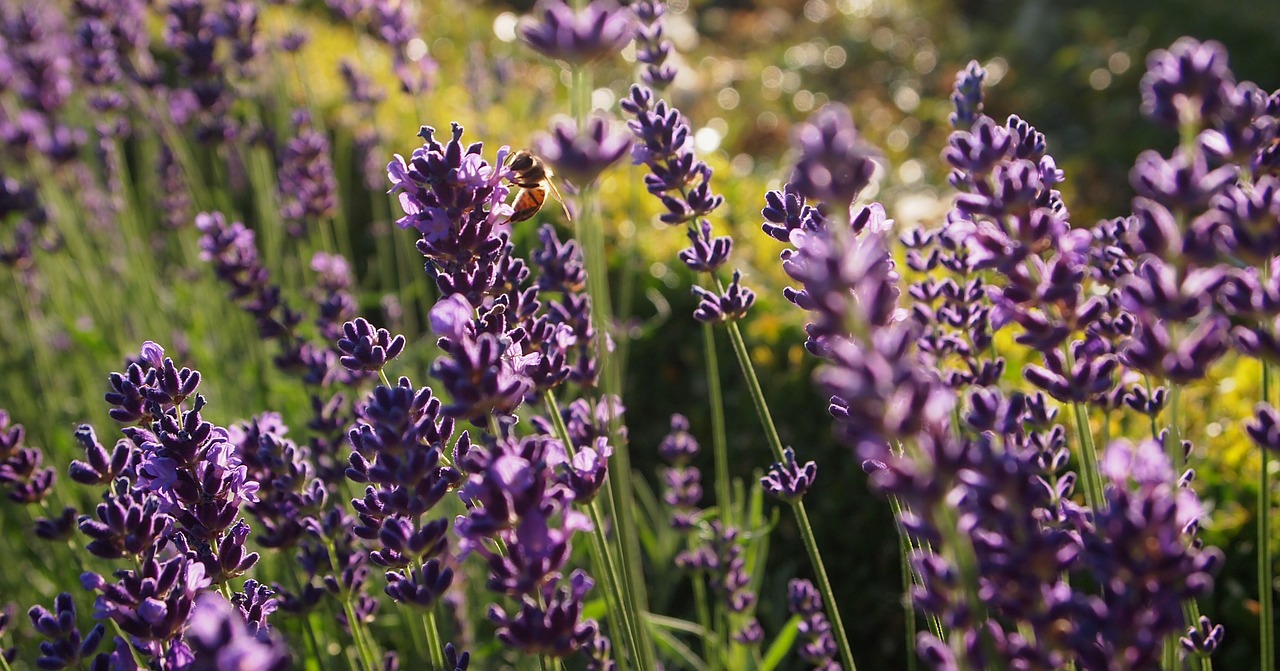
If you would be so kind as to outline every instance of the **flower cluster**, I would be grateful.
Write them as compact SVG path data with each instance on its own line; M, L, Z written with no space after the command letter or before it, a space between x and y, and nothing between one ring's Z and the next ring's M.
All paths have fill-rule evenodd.
M910 313L898 308L899 280L887 235L890 224L877 204L852 209L848 229L839 213L868 185L874 152L860 147L847 115L825 111L796 135L800 156L792 184L766 197L764 232L794 245L783 254L785 271L803 286L787 290L787 298L811 314L808 349L827 360L815 379L832 397L831 412L847 441L863 457L874 487L893 497L911 561L913 606L926 614L930 630L919 635L918 653L935 668L1061 668L1072 662L1091 669L1158 665L1164 639L1192 628L1188 651L1221 637L1209 624L1197 626L1184 617L1184 604L1206 593L1221 555L1193 539L1202 512L1178 470L1188 448L1154 441L1111 444L1096 462L1090 436L1078 436L1088 506L1073 501L1077 474L1067 471L1067 437L1044 393L1000 392L1004 360L994 353L992 333L1009 325L1021 326L1016 342L1044 351L1045 366L1029 366L1025 379L1081 416L1086 403L1134 409L1155 418L1165 401L1164 390L1116 388L1115 375L1134 348L1127 339L1143 321L1123 298L1116 279L1142 273L1128 259L1137 245L1120 238L1130 222L1101 227L1098 233L1073 231L1056 185L1063 179L1037 130L1016 116L1001 126L982 114L982 70L974 64L957 78L953 135L943 157L952 165L951 183L962 192L941 231L908 231L901 236L909 269L923 276L908 289L915 302ZM1176 310L1178 301L1166 292L1144 302ZM785 491L782 466L776 466L765 485ZM983 274L1000 273L1003 287L989 286ZM1170 322L1161 314L1150 321L1162 327ZM1196 184L1169 175L1169 184ZM1123 284L1124 297L1141 284Z
M620 52L632 39L632 26L629 12L610 0L595 0L586 4L580 11L576 11L563 0L543 0L540 6L540 17L527 19L520 28L520 36L527 45L545 56L579 66L593 63L613 56Z
M793 579L788 584L788 611L793 615L802 618L799 628L803 641L800 650L800 656L817 671L839 671L843 668L835 661L836 651L836 643L831 633L831 625L824 614L821 596L810 581L800 579Z
M248 547L250 525L240 514L260 503L258 475L271 476L261 465L251 474L242 446L229 431L202 418L206 400L198 392L199 372L176 366L154 342L146 342L125 373L112 373L107 397L114 418L124 424L122 440L110 452L102 446L92 428L83 425L75 434L85 451L85 460L71 463L71 478L82 485L107 487L93 515L81 515L78 529L91 540L85 547L92 554L107 560L132 559L134 568L115 571L113 580L92 571L82 574L82 587L97 594L93 616L99 620L111 620L127 638L117 637L114 652L98 654L92 668L130 668L139 655L154 669L207 669L213 654L200 628L204 618L196 604L217 601L230 608L225 598L209 591L218 586L229 591L230 581L253 568L260 556ZM102 624L81 638L69 594L57 600L55 614L36 606L31 611L32 621L48 642L42 645L41 668L71 667L92 654L106 632ZM251 669L283 669L290 658L266 625L265 616L275 609L271 594L249 580L240 598L253 614L244 616L232 609L233 627L245 630L249 618L264 649L274 649L273 665L264 665L257 651L248 658ZM245 644L226 642L234 651Z
M290 224L292 233L299 236L305 229L304 224L313 226L318 225L333 217L337 209L337 186L330 157L329 139L313 125L307 110L296 110L293 114L292 124L297 130L297 135L286 143L281 154L279 174L279 184L281 195L281 217Z
M732 248L732 237L713 237L708 216L724 202L724 197L711 190L712 169L694 153L692 126L682 114L663 100L654 101L655 95L651 89L633 84L629 97L620 103L623 110L633 118L627 122L636 140L632 148L633 163L647 166L651 172L645 178L646 189L661 201L668 211L659 217L663 223L687 226L691 247L680 252L680 260L693 271L706 273L714 282L716 290L695 286L694 290L700 304L694 315L699 321L712 322L741 319L755 301L754 292L740 285L740 273L736 270L732 282L726 290L716 275L717 271L727 261Z
M0 486L5 487L7 500L21 504L36 504L42 502L51 492L56 482L56 469L49 467L42 468L44 454L38 449L24 445L25 429L21 424L12 423L8 412L0 409Z
M453 431L453 421L441 414L442 403L427 389L414 390L408 378L401 378L395 387L378 386L360 409L358 423L348 433L353 449L346 477L354 482L366 485L363 497L351 501L359 520L356 535L379 546L368 555L371 562L389 569L387 593L396 600L428 609L450 584L452 569L442 568L440 558L446 550L447 519L424 521L424 517L462 478L454 467L441 465L441 455Z

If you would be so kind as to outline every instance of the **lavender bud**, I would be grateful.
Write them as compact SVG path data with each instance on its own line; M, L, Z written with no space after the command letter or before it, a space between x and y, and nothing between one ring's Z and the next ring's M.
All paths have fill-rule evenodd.
M397 334L393 338L386 329L373 327L368 321L361 317L343 324L343 335L337 342L338 349L344 355L339 358L342 365L353 371L377 371L382 369L387 362L397 357L403 350L406 342L404 336Z
M765 491L790 504L800 500L812 485L817 475L816 463L812 461L806 462L802 465L796 462L794 450L789 447L784 450L784 461L774 463L770 466L769 471L760 481Z
M583 65L608 58L620 52L632 38L631 18L628 11L609 0L592 0L580 11L575 11L563 0L542 0L538 9L540 17L525 17L519 29L521 39L530 47L545 56L574 65Z
M591 185L603 171L618 161L631 147L631 137L625 133L616 132L612 120L596 114L587 120L585 129L580 132L573 119L561 118L553 121L551 135L543 135L534 141L538 153L555 167L556 173L580 188Z
M833 207L846 208L870 182L876 168L876 152L858 135L848 108L832 104L824 107L812 116L797 132L795 143L801 153L789 182L805 197L830 203Z

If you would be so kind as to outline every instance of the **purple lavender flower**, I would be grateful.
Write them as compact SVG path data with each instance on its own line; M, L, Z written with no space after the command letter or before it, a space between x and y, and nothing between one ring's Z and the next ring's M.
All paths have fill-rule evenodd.
M651 88L660 91L668 87L675 79L677 72L674 67L666 62L672 51L672 43L665 38L662 18L666 10L666 4L660 0L640 0L629 7L637 20L635 28L636 60L644 65L641 76L642 81Z
M449 356L439 358L432 366L431 375L440 380L454 401L444 409L450 416L469 419L478 424L482 424L489 413L508 414L516 410L533 386L525 374L527 367L538 364L536 358L527 358L519 345L489 333L482 333L446 343Z
M796 462L794 450L789 447L784 450L784 461L775 463L771 465L767 474L760 480L765 491L787 502L799 501L812 485L817 476L817 467L815 462L811 461L800 464Z
M1101 472L1114 485L1106 491L1110 506L1095 513L1096 533L1085 536L1084 560L1106 590L1099 608L1095 606L1096 625L1086 620L1083 627L1096 626L1097 639L1080 649L1082 663L1108 669L1107 660L1122 659L1136 667L1158 664L1163 636L1183 632L1182 601L1207 593L1212 588L1212 575L1221 563L1221 552L1187 545L1182 530L1203 514L1198 501L1188 489L1176 487L1174 470L1160 445L1152 440L1135 446L1120 441L1109 446L1101 460Z
M282 201L281 216L296 225L304 222L314 224L334 216L337 206L337 187L330 156L329 140L313 126L307 112L299 110L294 113L293 125L298 129L298 134L287 143L283 151L279 173Z
M283 671L291 667L291 656L285 644L264 630L258 635L251 631L239 611L220 594L204 593L196 601L184 638L191 651L192 661L186 668L192 671L225 671L232 668L241 671Z
M741 285L741 273L735 269L732 281L723 293L719 295L695 285L691 289L700 302L693 314L695 319L705 322L721 322L742 319L755 301L755 294L752 290Z
M349 100L357 106L375 106L383 101L386 95L384 90L376 86L368 76L359 70L357 65L349 59L343 59L339 64L339 73L347 87Z
M97 649L105 634L105 627L100 623L82 637L76 619L75 605L70 594L63 592L56 597L53 612L39 605L34 606L27 612L34 629L46 640L40 643L40 656L36 661L37 668L54 670L77 666L84 659L88 659Z
M397 335L393 338L386 329L375 329L366 319L358 318L343 325L343 337L337 341L337 347L343 354L340 360L343 365L352 370L369 371L380 371L387 362L397 357L404 350L405 340L404 335Z
M547 57L580 66L609 58L620 52L632 38L631 18L628 11L609 0L592 0L580 11L575 11L563 0L542 0L535 11L541 15L536 18L526 17L518 30L522 39L530 48Z
M394 601L429 610L445 593L453 580L453 570L447 567L443 568L438 559L429 559L420 567L410 567L405 570L386 572L387 583L386 592Z
M567 179L579 188L591 185L603 171L618 161L631 147L631 139L627 134L615 132L613 121L599 114L588 119L585 128L580 132L572 119L562 118L553 121L550 135L543 135L535 140L536 151L554 166L558 175Z
M1181 123L1200 123L1220 110L1234 85L1234 79L1227 65L1227 55L1224 47L1216 41L1200 42L1192 38L1179 38L1168 50L1155 50L1148 56L1147 71L1142 80L1143 112L1159 122L1175 126Z
M687 232L691 246L679 252L678 257L691 271L713 273L717 270L727 261L732 248L732 238L728 236L713 237L711 223L703 218L698 226L690 226Z
M143 561L139 570L121 570L116 573L119 582L109 583L100 574L84 573L80 579L85 589L99 593L95 606L95 618L113 620L127 634L144 641L160 642L173 640L182 632L194 607L196 596L211 584L201 563L181 556L162 562L152 557Z
M267 621L268 617L278 609L279 605L275 591L253 579L245 580L242 590L232 594L231 602L235 605L251 634L262 640L270 637L270 627Z
M682 465L688 463L698 452L700 448L696 440L689 432L689 421L685 416L677 413L670 416L670 431L663 439L658 449L659 455L666 461L674 465Z
M1196 624L1188 629L1186 635L1180 638L1179 642L1183 649L1190 653L1202 656L1211 655L1218 647L1225 635L1225 630L1222 624L1214 625L1208 617L1201 616Z
M545 224L539 228L538 235L541 247L532 251L531 260L539 268L538 286L541 291L558 291L564 293L581 293L586 288L586 272L580 248L576 241L570 240L562 243L557 237L554 226Z
M511 218L514 210L505 202L510 192L506 182L513 176L504 163L510 148L500 148L493 166L481 157L482 143L474 143L464 148L462 143L463 127L453 123L451 140L445 145L435 141L434 129L425 126L420 133L425 143L415 151L408 162L398 154L387 168L392 187L390 193L397 195L405 215L395 222L402 228L412 227L422 233L417 248L428 260L428 266L443 296L462 293L475 305L482 303L484 294L494 289L498 263L508 254L506 236L497 228Z
M712 169L693 152L693 131L687 118L662 100L655 102L653 91L634 84L629 96L620 103L623 110L633 118L627 122L635 139L631 152L633 163L647 165L651 173L644 178L647 190L661 200L667 212L660 216L661 222L673 225L684 224L705 217L722 204L725 199L710 188Z
M598 624L593 620L581 621L581 614L586 594L595 584L584 572L577 570L569 576L567 585L557 585L556 581L550 581L539 590L544 606L529 595L524 596L518 611L510 616L501 607L492 606L488 616L498 628L497 636L505 645L526 653L564 657L589 645L600 635Z
M613 450L604 436L596 437L595 445L590 447L580 447L571 456L562 450L552 450L547 462L548 468L557 469L557 480L572 491L575 502L581 505L589 504L596 496L604 484L608 468L608 459L612 454Z
M113 484L111 489L95 509L96 520L87 515L80 517L79 530L92 539L85 549L97 556L110 559L139 556L152 549L158 540L171 532L172 517L160 511L160 500L132 487L127 479L122 478Z
M831 625L825 616L821 596L811 582L801 579L793 579L788 584L788 609L791 614L802 618L799 630L804 639L800 649L800 656L816 669L829 670L834 671L841 668L835 660L837 653L837 646L831 631Z
M838 208L845 208L868 186L875 171L877 154L859 135L853 124L851 115L845 106L827 105L812 116L796 133L796 141L800 154L790 181L797 192L811 199L827 202Z
M765 220L762 226L764 233L781 242L790 242L792 232L800 230L815 231L825 227L825 215L816 207L806 204L806 198L798 192L794 186L789 183L784 186L783 191L770 191L765 194L766 205L761 212Z
M966 68L957 73L953 92L951 99L955 110L949 117L950 124L958 130L968 130L983 114L983 90L982 86L987 74L977 61L970 61Z

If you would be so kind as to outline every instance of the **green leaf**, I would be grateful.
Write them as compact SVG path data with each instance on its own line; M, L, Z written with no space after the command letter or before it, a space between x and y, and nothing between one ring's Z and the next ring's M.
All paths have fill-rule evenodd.
M655 640L659 646L682 661L681 668L691 669L695 671L709 671L708 665L701 659L686 645L665 629L655 628L653 632Z
M772 671L782 662L793 647L798 634L798 627L801 621L800 616L792 616L775 638L768 650L760 667L760 671Z
M663 629L675 631L680 631L704 638L710 634L702 626L697 623L677 618L669 617L647 612L644 616L649 623Z

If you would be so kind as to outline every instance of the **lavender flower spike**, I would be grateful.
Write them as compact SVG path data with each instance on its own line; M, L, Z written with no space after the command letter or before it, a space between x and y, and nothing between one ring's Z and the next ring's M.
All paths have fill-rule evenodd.
M789 447L784 450L785 460L771 465L767 474L761 478L761 483L765 491L787 502L799 501L812 485L817 476L817 467L815 462L809 461L802 464L796 462L794 450Z
M519 30L522 40L534 50L548 57L575 65L583 65L602 60L619 53L632 38L633 31L630 12L610 0L594 0L588 3L582 11L576 12L563 0L544 1L539 8L539 20L527 16Z
M579 132L573 120L566 117L556 119L553 123L551 133L535 140L535 147L538 153L555 167L557 174L579 187L590 185L606 169L618 161L631 147L631 137L624 132L617 132L611 119L597 115L589 119L584 130Z
M862 140L855 127L848 109L841 105L830 104L821 109L802 125L796 135L796 141L801 153L790 181L795 190L807 198L829 202L838 207L847 207L870 182L876 168L875 158L877 154L872 146Z
M221 671L232 669L239 671L283 671L291 667L291 659L287 648L281 641L274 639L263 629L258 637L252 633L236 608L218 593L206 593L197 598L184 641L190 646L193 660L189 666L183 667L191 671Z
M339 357L342 365L353 371L377 371L382 369L387 362L397 357L403 350L406 342L403 335L392 336L386 329L376 328L362 317L343 324L343 336L337 342L337 346L344 356Z

